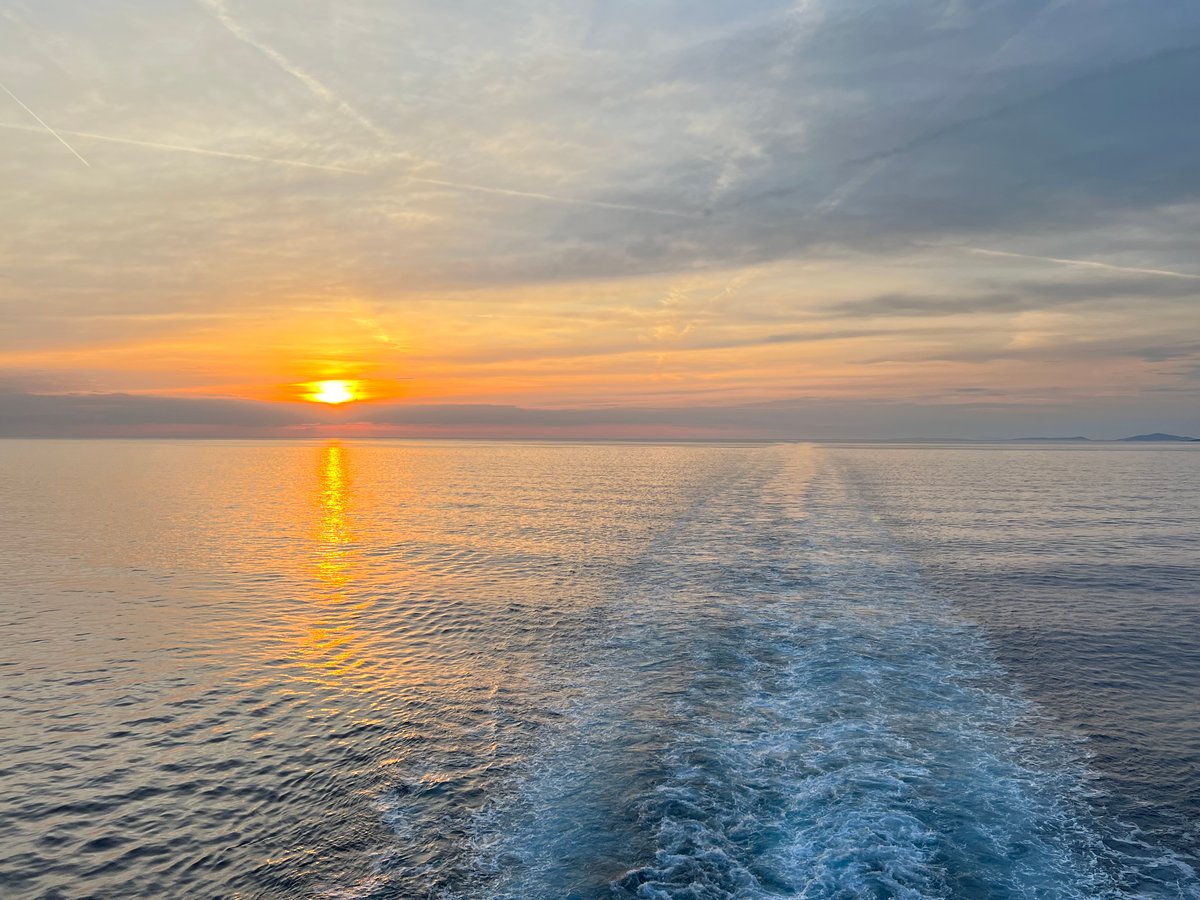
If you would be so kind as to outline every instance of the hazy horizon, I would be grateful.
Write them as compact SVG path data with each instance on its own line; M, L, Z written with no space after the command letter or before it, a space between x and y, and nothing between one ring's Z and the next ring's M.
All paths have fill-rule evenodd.
M598 424L580 424L580 411L494 407L477 423L462 424L462 407L421 409L398 407L406 419L399 423L309 421L271 427L258 425L238 426L222 423L148 421L98 428L86 420L31 423L28 432L11 427L16 418L6 421L0 440L132 440L285 441L336 443L359 441L512 441L582 443L766 443L863 444L1075 442L1118 443L1151 448L1200 442L1193 434L1157 430L1132 433L986 433L968 436L952 433L870 433L834 432L816 435L757 428L686 425L671 430L658 415L666 411L651 410L623 419L630 410L602 410L616 415Z

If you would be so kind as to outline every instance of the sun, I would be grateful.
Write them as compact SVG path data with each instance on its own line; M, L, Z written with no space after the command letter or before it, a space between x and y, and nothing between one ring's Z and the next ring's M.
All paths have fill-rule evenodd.
M356 382L345 380L326 380L311 383L307 386L312 389L304 397L310 401L334 405L345 403L358 399Z

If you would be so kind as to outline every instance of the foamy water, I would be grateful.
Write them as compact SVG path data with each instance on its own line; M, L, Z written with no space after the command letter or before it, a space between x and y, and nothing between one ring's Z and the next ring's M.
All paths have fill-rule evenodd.
M499 898L1200 897L1195 841L1200 760L1197 536L1185 512L1200 507L1200 454L1192 450L378 443L319 444L11 442L0 444L0 577L4 632L0 890L7 896L495 897Z

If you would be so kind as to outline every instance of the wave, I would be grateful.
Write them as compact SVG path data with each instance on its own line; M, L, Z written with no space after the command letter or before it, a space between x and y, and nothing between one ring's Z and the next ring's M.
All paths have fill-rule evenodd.
M930 591L838 469L817 449L776 447L761 452L701 499L645 555L619 574L603 625L563 656L577 686L562 723L523 766L523 774L471 824L474 882L463 894L499 898L741 898L1198 896L1196 874L1167 854L1130 842L1117 824L1099 822L1087 797L1094 790L1080 749L1023 701L994 662L984 637Z

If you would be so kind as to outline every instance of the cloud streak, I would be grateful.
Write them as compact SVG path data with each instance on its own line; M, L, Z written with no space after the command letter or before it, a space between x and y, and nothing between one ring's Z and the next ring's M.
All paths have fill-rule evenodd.
M305 86L314 96L331 105L385 143L391 143L393 137L362 112L318 79L295 64L273 46L257 38L229 13L225 0L198 0L232 36L258 51L281 70ZM479 184L449 179L440 179L409 175L410 181L458 190L538 200L566 205L640 213L679 218L701 218L696 214L673 210L593 200Z
M282 438L316 436L442 437L651 438L658 436L731 439L802 440L963 437L991 438L1066 431L1100 437L1120 437L1109 422L1108 404L1051 394L1034 407L1011 402L987 389L963 386L949 389L944 401L901 405L873 399L852 406L838 400L796 399L775 402L678 406L537 407L481 403L420 405L366 404L348 408L319 408L314 404L286 404L122 394L32 394L0 390L0 437L113 437ZM1195 428L1195 420L1164 418L1170 400L1139 400L1140 413L1131 416L1124 432L1144 431L1165 421L1176 432L1187 433Z
M701 219L702 215L683 211L609 202L482 185L464 182L407 175L410 181L459 190L538 200L561 204L611 210L643 213L660 216L685 219Z
M975 247L958 248L970 253L987 256L1041 261L1075 267L1117 272L1151 275L1200 281L1200 274L1153 268L1125 266L1096 261L1035 255Z
M63 134L74 137L147 149L185 153L204 156L361 176L374 174L368 170L339 165L318 163L175 144L65 129L61 129L53 134L58 137ZM690 219L701 218L698 214L674 210L569 197L449 180L409 175L404 178L410 182L450 188L455 190L535 200L582 207L641 213L675 218ZM43 129L14 123L0 123L0 128L41 134Z
M346 166L316 163L159 142L120 137L89 132L62 129L54 133L56 137L63 134L74 137L141 148L189 154L297 168L301 168L361 176L372 175L370 171ZM641 213L675 218L690 219L701 218L698 214L666 209L608 202L489 186L457 181L416 176L403 176L410 182L450 188L455 190L535 200L582 207ZM0 123L0 128L41 134L42 129L13 123Z
M302 69L271 45L259 40L229 13L224 0L199 0L200 4L210 12L213 16L233 37L256 50L274 64L282 71L305 86L313 95L337 109L376 137L386 141L390 139L390 135L359 110L314 76Z
M90 168L91 164L53 128L48 124L35 112L14 94L4 85L0 82L0 88L37 121L45 131L49 133L86 166Z
M315 163L204 148L112 136L94 133L69 130L62 130L61 133L80 138L149 149L185 153L205 156L298 168L302 168L357 175L369 175L368 171L335 165ZM0 123L0 128L32 132L40 132L37 128L11 123Z

